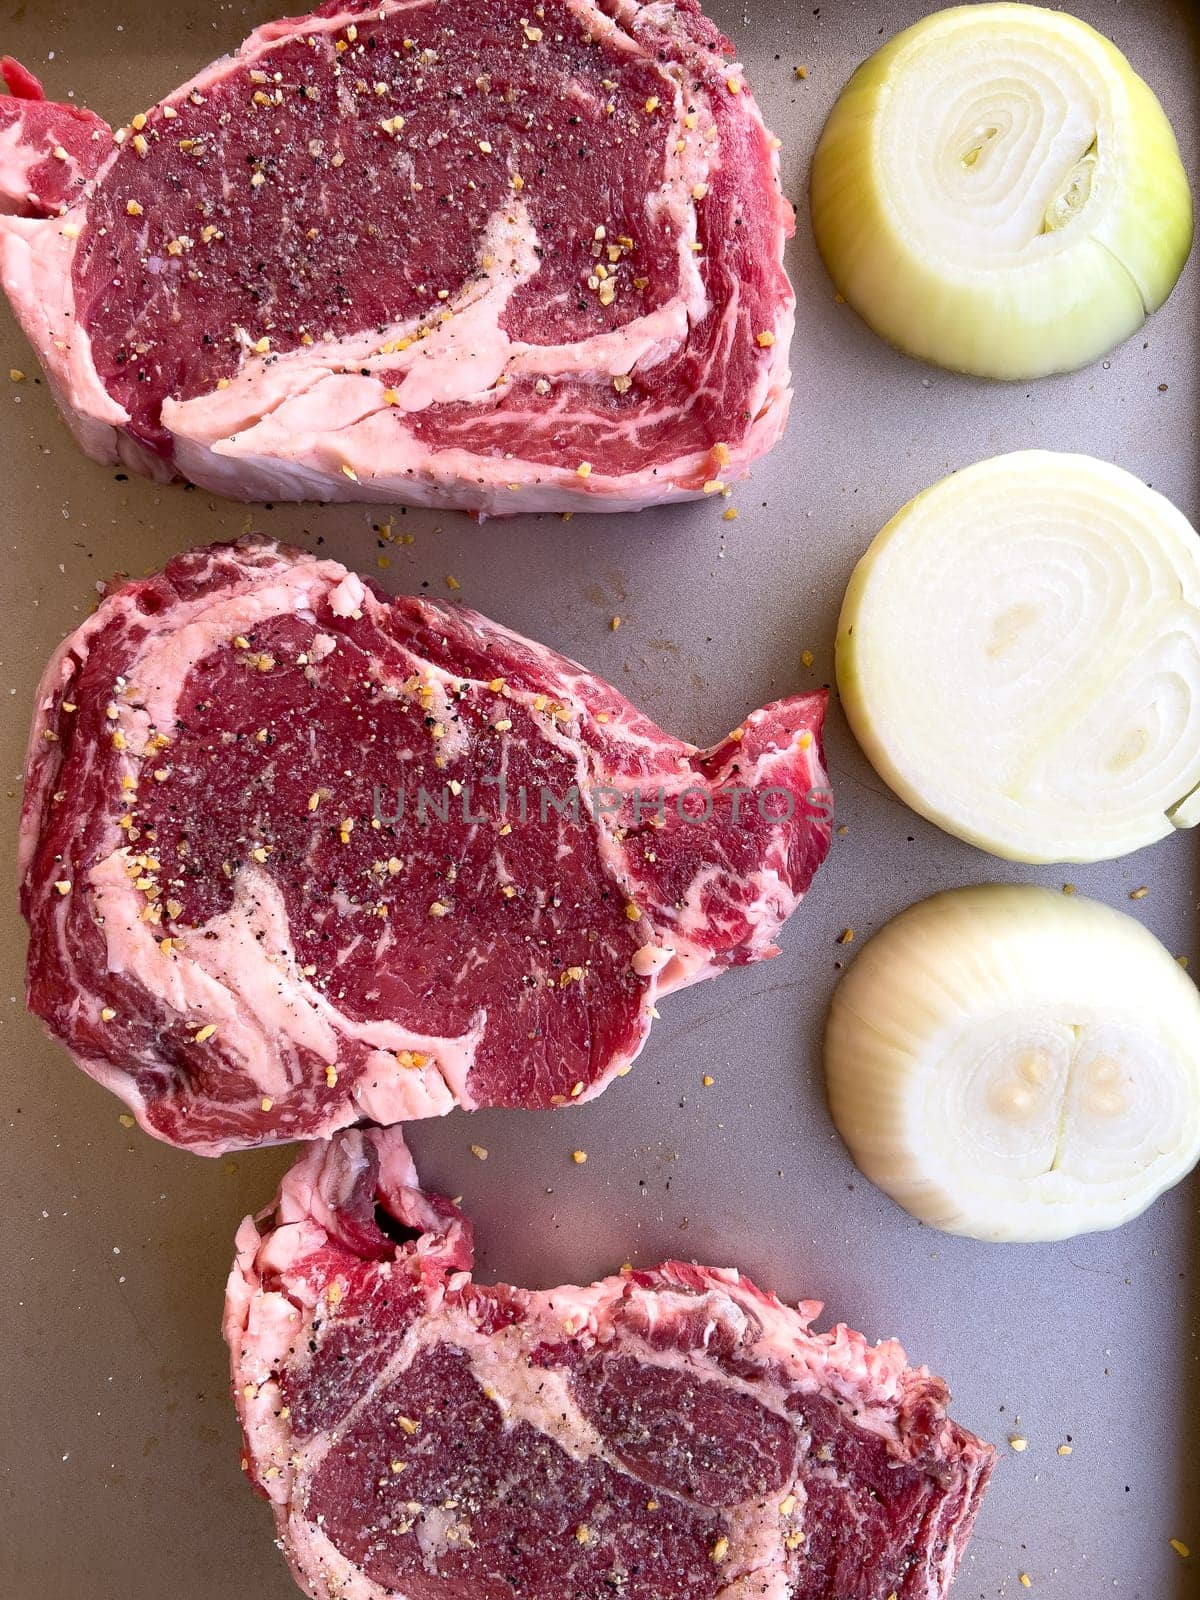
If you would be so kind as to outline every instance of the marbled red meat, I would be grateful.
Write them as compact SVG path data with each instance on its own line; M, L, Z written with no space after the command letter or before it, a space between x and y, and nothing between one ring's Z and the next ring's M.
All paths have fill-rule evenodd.
M781 260L792 217L779 192L776 150L723 37L691 0L646 5L634 0L387 0L348 3L260 28L244 45L115 135L90 114L41 101L39 85L13 63L0 104L0 211L3 283L89 453L247 498L396 499L501 513L582 506L620 510L701 493L706 483L739 474L779 436L787 416L793 299Z
M244 1471L272 1505L282 1548L303 1591L318 1600L700 1600L941 1600L959 1565L994 1461L993 1450L947 1417L945 1384L908 1364L897 1343L871 1346L843 1325L816 1335L817 1303L788 1308L735 1273L673 1263L583 1287L536 1292L472 1282L470 1228L452 1205L422 1196L398 1130L344 1133L307 1151L285 1179L274 1208L242 1226L224 1316L235 1397L245 1436ZM413 1242L394 1243L399 1229L417 1232Z
M122 1096L153 1135L204 1152L326 1134L363 1119L384 1124L476 1105L551 1107L589 1099L630 1066L645 1040L658 998L680 986L766 955L829 847L831 809L819 750L824 695L799 696L758 711L709 752L667 736L609 685L563 658L455 605L386 596L336 563L254 540L175 558L163 573L119 587L57 651L42 682L31 743L22 831L23 910L30 923L28 1001L88 1072Z
M0 95L0 214L42 219L49 213L64 212L82 199L84 186L111 145L111 130L98 116L80 108L46 102L41 82L11 57L0 57L0 77L11 92Z

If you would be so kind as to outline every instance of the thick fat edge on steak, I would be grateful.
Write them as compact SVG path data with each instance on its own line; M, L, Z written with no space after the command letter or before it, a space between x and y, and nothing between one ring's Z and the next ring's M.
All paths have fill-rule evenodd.
M892 1341L873 1347L845 1325L814 1334L819 1302L787 1307L737 1273L674 1262L583 1286L535 1292L473 1283L470 1226L450 1202L422 1196L399 1130L348 1131L308 1149L284 1179L274 1207L240 1227L224 1317L235 1401L244 1432L243 1469L274 1510L281 1546L302 1589L319 1600L430 1600L443 1593L478 1600L591 1600L635 1549L639 1562L618 1592L646 1600L933 1600L945 1595L964 1552L996 1453L946 1415L947 1389ZM408 1231L410 1242L395 1244L376 1219L385 1215Z
M709 753L664 734L612 687L574 663L457 605L387 596L337 563L256 539L177 556L161 574L118 587L53 655L38 691L21 827L22 908L30 924L29 1002L87 1072L124 1099L150 1134L204 1153L327 1134L358 1120L389 1123L489 1104L548 1106L587 1101L631 1068L662 996L732 966L776 955L774 940L830 846L831 809L808 809L828 789L819 743L825 696L802 695L756 712ZM384 790L415 756L444 789L465 778L474 812L494 767L515 774L528 753L558 785L610 796L663 788L679 807L711 793L708 821L631 824L581 802L575 821L510 809L439 828L413 820L412 796L395 832L377 829L368 754L380 765ZM481 888L436 923L448 859L477 843ZM378 974L405 969L438 932L449 942L418 986L389 1006L377 997ZM300 955L306 922L332 907L334 940ZM769 791L792 798L792 821L764 821L756 807ZM359 988L341 958L348 946L367 962ZM749 796L735 828L726 790L733 782ZM187 874L199 874L196 916L187 915ZM279 771L271 751L276 738L293 738ZM351 754L334 758L329 736L341 731ZM575 882L566 904L545 896ZM217 797L223 769L237 781ZM561 877L564 849L577 876ZM204 862L205 836L221 840ZM292 630L277 648L270 629Z
M421 317L278 352L256 353L247 334L240 371L218 390L180 400L165 396L161 413L170 448L148 447L97 369L87 326L76 318L74 265L89 223L89 207L121 153L107 124L73 106L45 102L39 82L13 61L5 69L13 94L0 97L0 214L0 275L0 279L77 441L89 456L166 481L178 476L235 499L403 502L497 515L568 509L624 511L701 496L713 481L737 479L782 436L791 400L789 355L795 299L782 262L795 219L780 190L778 150L737 67L717 52L728 45L690 0L648 5L635 0L553 0L617 56L658 68L662 106L653 120L670 153L665 184L647 200L648 228L665 216L678 235L680 284L675 299L608 332L555 346L512 340L502 324L510 298L539 271L538 241L520 195L495 214L479 243L479 269L444 302L454 318L423 329ZM758 341L756 376L728 440L679 456L665 443L660 457L636 470L579 473L580 461L527 461L509 443L494 452L428 447L400 421L396 406L419 417L429 405L489 403L498 385L522 378L592 379L604 385L629 372L649 378L648 405L611 426L664 428L653 389L656 371L714 308L694 251L699 198L720 181L746 185L746 204L773 216L774 254L752 263L765 288L759 325L746 328L736 302L749 288L734 281L720 315L733 321L728 337ZM328 5L312 16L267 24L148 112L147 137L174 137L192 96L204 96L228 77L270 67L271 51L295 37L332 37L377 18L419 13L438 0L382 0L379 5ZM733 103L740 145L733 153L684 126L685 106L716 94ZM718 397L730 351L718 338L707 377ZM163 259L162 271L184 270L188 261ZM730 154L733 171L722 174L723 154ZM552 50L552 19L542 29Z

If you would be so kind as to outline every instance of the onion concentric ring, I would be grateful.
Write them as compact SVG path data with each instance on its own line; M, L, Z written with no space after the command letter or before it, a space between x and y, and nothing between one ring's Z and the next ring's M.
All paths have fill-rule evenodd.
M854 73L828 120L812 168L812 212L817 241L836 286L875 331L907 353L961 372L1004 379L1028 379L1085 366L1127 339L1167 299L1187 260L1193 237L1192 197L1173 130L1154 94L1115 47L1080 20L1036 6L996 3L963 6L937 13L898 35Z
M947 831L999 856L1035 863L1104 861L1133 851L1200 820L1200 540L1180 511L1129 473L1086 456L1022 451L981 463L941 482L907 505L876 538L855 570L843 604L836 649L838 686L853 732L877 771L906 804Z
M824 1045L827 1083L834 1119L860 1169L903 1207L930 1226L986 1240L1047 1241L1118 1226L1142 1211L1190 1170L1200 1156L1200 994L1167 950L1133 918L1089 900L1024 885L955 889L902 912L865 946L835 993Z

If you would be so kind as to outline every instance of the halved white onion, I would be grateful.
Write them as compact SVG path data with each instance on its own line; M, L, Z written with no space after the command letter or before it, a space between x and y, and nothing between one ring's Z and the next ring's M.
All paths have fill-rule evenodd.
M825 1067L833 1117L861 1171L914 1216L936 1228L985 1240L1038 1241L1112 1228L1136 1216L1189 1171L1200 1157L1200 994L1166 949L1134 919L1095 902L1029 886L990 886L945 892L902 913L865 946L835 993L825 1039Z
M908 353L968 374L1025 380L1087 365L1128 337L1165 301L1186 263L1193 237L1192 199L1176 139L1158 100L1116 48L1081 20L1036 6L1002 3L961 6L932 15L898 35L856 71L837 103L822 136L812 170L812 210L817 242L837 288L875 331Z
M908 805L949 832L1000 856L1030 862L1095 861L1131 852L1200 819L1200 540L1183 515L1129 473L1086 456L1022 451L972 466L918 496L879 533L854 572L843 605L836 648L837 682L852 729L876 770Z

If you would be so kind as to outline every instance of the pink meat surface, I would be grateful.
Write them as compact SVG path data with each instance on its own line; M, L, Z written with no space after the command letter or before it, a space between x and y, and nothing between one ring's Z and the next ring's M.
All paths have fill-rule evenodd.
M593 1284L539 1292L473 1283L470 1227L449 1202L423 1197L399 1131L345 1132L308 1150L284 1180L274 1209L240 1228L224 1314L235 1398L245 1437L243 1469L273 1508L281 1547L301 1588L315 1600L872 1600L933 1600L946 1594L965 1549L993 1463L993 1450L947 1417L947 1389L892 1342L873 1347L845 1326L814 1334L817 1302L789 1308L733 1272L672 1263Z
M786 422L794 299L781 260L794 219L779 190L777 150L722 36L691 0L646 4L633 0L381 0L325 6L311 16L272 23L116 135L90 113L41 99L38 81L9 61L0 109L0 275L83 449L98 459L248 499L396 500L496 513L574 508L621 510L695 496L710 482L739 475L777 440Z
M725 968L776 954L774 940L829 848L831 807L819 748L825 696L803 695L760 710L708 752L666 735L608 684L554 653L455 605L386 596L337 563L253 540L197 550L114 592L53 657L40 688L28 764L22 831L22 906L30 925L28 1002L86 1070L121 1096L151 1134L205 1153L326 1134L362 1119L384 1124L485 1104L545 1108L592 1098L635 1060L661 996Z

